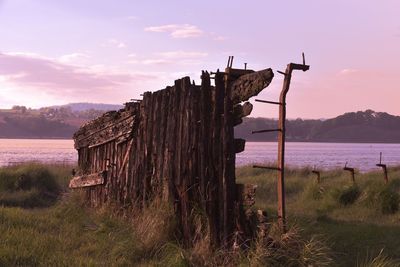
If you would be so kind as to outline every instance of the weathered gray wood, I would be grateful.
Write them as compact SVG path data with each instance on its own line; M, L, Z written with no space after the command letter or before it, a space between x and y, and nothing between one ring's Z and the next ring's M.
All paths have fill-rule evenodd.
M251 184L236 184L237 196L237 198L239 202L245 209L250 208L255 204L255 194L257 187L257 185Z
M251 113L253 109L253 105L249 102L245 102L243 105L239 104L235 105L234 108L234 115L235 119L236 117L240 118L245 117L251 114Z
M78 149L82 147L91 146L95 146L112 140L124 135L129 135L132 131L137 119L132 112L124 112L126 114L120 115L113 113L111 117L106 119L101 117L84 125L84 126L80 128L78 132L74 134L75 146Z
M106 172L104 171L92 174L85 175L74 177L70 180L69 187L72 188L90 187L91 186L100 185L104 184L105 180Z
M241 139L234 139L233 128L244 117L250 114L253 106L248 102L242 105L238 103L257 93L268 83L267 71L258 72L228 68L225 72L216 72L214 88L210 83L210 75L206 72L202 72L202 86L193 85L188 77L175 81L174 86L158 91L144 93L142 102L128 103L124 109L117 112L110 112L84 126L74 135L75 145L79 152L79 164L83 174L93 175L107 169L102 186L89 186L84 189L88 200L94 207L106 202L112 202L124 207L133 205L144 207L156 198L173 203L185 245L190 246L195 238L195 231L193 221L193 213L200 208L206 213L211 245L231 247L233 232L239 229L245 220L237 218L243 216L243 211L236 211L237 207L249 205L250 200L238 196L235 181L235 153L243 151L245 142ZM252 232L246 230L245 234Z
M274 76L272 69L263 70L247 74L241 76L231 84L232 96L232 100L234 104L239 103L243 101L247 101L250 97L255 96L259 93L270 84Z

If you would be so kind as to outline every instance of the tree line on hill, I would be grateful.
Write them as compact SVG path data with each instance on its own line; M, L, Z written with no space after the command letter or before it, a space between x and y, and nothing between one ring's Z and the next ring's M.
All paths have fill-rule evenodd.
M46 107L38 109L33 109L22 106L14 106L10 109L6 109L0 110L0 138L71 138L73 134L82 124L103 114L106 110L93 109L90 103L88 106L89 108L84 109L76 108L74 104L70 105Z
M389 143L400 143L400 116L395 116L382 112L375 112L371 110L346 113L335 118L325 120L297 119L287 121L286 141L301 142L342 142ZM123 106L114 105L82 103L68 104L70 105L48 107L37 109L29 109L23 106L16 106L8 110L0 110L0 138L71 138L73 134L82 124L99 116L106 111L118 109ZM277 132L254 134L250 133L255 130L276 129L278 124L277 119L261 118L244 118L243 123L235 127L235 136L250 141L277 141Z
M382 112L375 112L370 110L346 113L335 118L324 120L304 120L302 119L288 120L286 126L286 135L287 141L308 142L351 142L355 143L359 142L372 143L400 143L400 116L395 116ZM277 141L277 132L254 134L250 133L255 130L272 129L278 128L278 121L275 119L259 118L246 118L241 125L235 127L235 136L250 141Z

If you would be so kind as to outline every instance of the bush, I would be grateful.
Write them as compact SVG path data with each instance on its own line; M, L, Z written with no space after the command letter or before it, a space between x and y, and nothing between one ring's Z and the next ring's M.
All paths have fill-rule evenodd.
M357 185L353 185L351 186L346 188L341 191L339 191L338 198L338 202L342 205L346 206L352 204L357 200L361 193L361 192L358 186Z
M61 187L57 181L58 177L51 172L47 166L35 164L25 164L23 165L1 168L0 171L0 205L11 206L18 206L26 208L41 207L49 206L54 203L61 191Z
M333 261L330 249L327 247L325 242L319 237L313 236L308 239L303 238L300 234L300 230L296 227L291 227L286 234L281 234L279 230L276 233L276 225L274 225L270 234L272 238L270 244L265 244L265 242L258 242L250 250L247 257L247 262L246 266L325 266L330 266Z
M400 267L400 262L397 260L389 258L387 255L383 254L383 248L376 257L370 259L368 258L362 263L361 264L357 264L358 267Z
M399 207L400 197L398 193L393 191L394 190L387 189L383 190L379 195L380 204L382 213L385 214L393 214L399 210Z

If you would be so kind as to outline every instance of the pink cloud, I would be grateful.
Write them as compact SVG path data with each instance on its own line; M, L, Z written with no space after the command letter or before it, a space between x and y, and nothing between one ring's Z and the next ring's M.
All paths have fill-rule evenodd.
M169 25L164 25L147 27L143 30L150 32L165 32L169 33L171 37L176 38L190 38L202 36L204 32L196 26L195 25L185 24L167 24Z
M204 63L203 59L207 57L208 53L204 52L192 51L186 51L179 50L175 51L170 51L164 52L154 53L155 57L141 59L137 58L135 54L132 59L127 62L134 64L155 65L196 65Z
M133 82L156 79L156 77L148 74L137 74L93 71L87 68L83 68L75 66L68 65L55 60L41 57L32 54L14 53L0 53L0 78L8 83L16 85L20 87L28 87L35 88L50 94L60 94L60 91L65 90L77 94L91 92L95 89L99 94L103 91L107 91L127 85Z

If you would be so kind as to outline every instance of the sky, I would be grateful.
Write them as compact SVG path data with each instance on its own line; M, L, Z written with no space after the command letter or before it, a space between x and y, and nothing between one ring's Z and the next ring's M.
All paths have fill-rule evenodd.
M287 113L289 118L330 118L348 112L370 109L400 116L400 0L334 0L275 1L263 0L198 1L66 0L0 0L0 108L9 108L16 104L34 108L76 102L95 102L119 104L138 98L144 91L154 91L165 88L179 78L189 76L199 85L201 70L213 71L225 68L229 56L234 55L233 68L243 68L245 62L249 68L256 70L272 68L276 74L273 82L256 98L274 101L278 100L282 84L282 76L277 71L284 71L288 62L300 63L302 51L311 70L305 72L297 71L293 73L291 86L287 99ZM278 117L277 107L255 102L252 117Z

